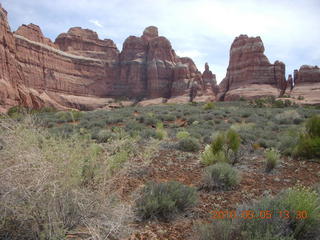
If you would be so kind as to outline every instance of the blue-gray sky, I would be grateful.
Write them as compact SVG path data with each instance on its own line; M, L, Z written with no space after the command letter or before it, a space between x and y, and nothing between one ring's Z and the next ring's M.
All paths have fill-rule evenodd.
M208 62L212 71L217 74L217 81L221 81L225 75L228 64L230 46L235 37L241 34L246 34L250 36L261 36L265 46L267 56L271 62L278 60L283 61L286 65L287 75L304 64L315 65L320 65L320 0L185 0L53 0L1 0L3 7L8 11L10 25L13 31L23 24L33 23L40 26L45 36L50 38L54 41L58 34L65 32L71 27L78 26L96 31L102 39L109 38L115 41L120 51L125 39L130 35L140 36L145 27L152 25L157 26L159 30L159 34L168 38L179 56L190 56L195 62L200 71L204 69L204 62Z

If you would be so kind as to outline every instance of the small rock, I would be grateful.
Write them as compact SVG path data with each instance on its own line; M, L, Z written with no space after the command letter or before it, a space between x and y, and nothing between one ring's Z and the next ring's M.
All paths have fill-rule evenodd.
M274 181L279 182L280 182L280 180L277 176L275 179L274 177Z

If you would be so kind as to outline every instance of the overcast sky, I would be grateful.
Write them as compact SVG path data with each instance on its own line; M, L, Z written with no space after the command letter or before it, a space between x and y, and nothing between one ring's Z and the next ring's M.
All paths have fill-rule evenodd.
M70 27L79 26L83 28L89 28L97 32L102 39L109 38L115 42L120 50L125 39L130 35L140 36L145 27L152 25L157 26L159 30L159 34L168 38L179 56L189 56L194 60L200 70L204 70L204 63L208 62L212 71L217 74L217 81L221 81L225 75L228 64L230 46L235 37L241 34L246 34L250 36L261 36L266 49L265 53L271 62L278 60L283 61L286 65L287 75L304 64L320 66L320 0L185 0L52 0L0 0L4 8L8 11L10 24L13 31L23 24L33 23L39 25L45 35L53 40L61 33L67 31Z

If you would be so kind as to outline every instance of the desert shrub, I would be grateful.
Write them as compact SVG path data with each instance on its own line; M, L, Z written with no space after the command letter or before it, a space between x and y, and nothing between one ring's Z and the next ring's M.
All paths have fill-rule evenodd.
M229 162L233 164L235 164L238 160L238 153L240 145L240 137L238 133L232 129L230 129L226 132L222 132L218 133L212 142L211 145L206 146L204 152L200 155L202 163L208 165L213 164L219 162Z
M109 140L113 138L115 138L115 134L111 131L109 130L104 129L100 130L96 135L94 135L93 139L94 139L98 140L96 141L100 143L107 142Z
M288 99L284 100L285 101L278 99L277 101L274 96L269 96L271 97L266 97L260 98L250 101L250 105L254 106L252 107L263 108L268 107L279 108L283 108L293 106L295 106L295 104L289 100Z
M64 124L58 127L54 128L52 128L50 129L50 133L51 133L56 136L60 137L67 138L74 134L75 129L74 126L73 126L69 124Z
M7 144L19 146L12 148L6 148L0 152L1 167L0 180L0 239L64 239L67 232L75 227L87 225L91 230L96 231L98 227L100 232L95 232L97 238L105 238L109 236L117 236L119 227L123 222L118 216L125 218L124 213L119 211L115 214L116 204L106 203L110 196L104 190L103 177L99 178L98 172L102 175L106 169L107 161L103 157L102 150L88 138L82 138L77 135L72 135L67 138L52 135L44 129L35 127L31 121L21 123L1 121L0 120L0 137L5 139ZM93 184L100 190L95 191L88 187Z
M110 157L108 167L109 172L111 175L115 173L124 163L128 161L130 154L128 150L124 149L122 149Z
M204 182L203 183L202 187L207 190L228 190L239 184L240 180L240 177L238 173L230 164L226 163L217 163L217 164L210 166L205 169L202 182Z
M283 112L276 115L275 118L278 123L283 124L290 124L294 122L295 121L296 123L300 123L301 116L300 115L296 110L290 110Z
M246 144L248 143L250 144L258 137L255 131L256 129L256 124L252 123L235 123L237 124L233 124L230 128L237 132L240 135L242 143Z
M100 119L97 119L89 121L89 125L86 127L90 129L97 128L104 128L106 125L106 121L104 121Z
M215 104L212 102L207 102L203 107L204 110L211 110L215 108Z
M132 120L130 121L128 121L125 127L125 130L128 131L141 131L145 126L143 124L136 122L138 121Z
M176 118L177 117L171 114L165 114L160 116L160 120L165 121L174 121Z
M306 128L307 134L311 137L320 137L320 115L313 115L306 123Z
M83 115L83 112L74 110L73 110L69 112L71 116L72 121L79 121Z
M187 138L186 138L179 140L177 147L179 150L189 152L195 152L199 151L200 147L200 144L198 140L194 138L190 137L189 137Z
M155 134L155 138L159 140L162 140L167 137L167 133L165 129L164 128L163 123L159 122L158 121L156 128Z
M65 111L59 111L61 112L56 112L55 115L57 118L57 122L60 123L70 122L74 121L73 112Z
M13 118L18 116L22 114L24 114L28 111L27 110L25 107L19 106L15 106L8 109L10 110L7 111L7 115Z
M293 151L293 155L297 157L309 159L315 159L320 160L320 117L318 116L314 116L307 120L306 125L306 132L300 135L300 137L297 145Z
M156 130L153 128L145 128L147 129L143 129L140 134L140 135L143 139L156 138Z
M290 188L281 195L280 200L286 207L287 210L293 215L291 218L291 225L295 238L298 239L315 239L320 233L320 197L315 191L308 187L296 186L297 187ZM306 218L302 219L298 219L298 211L305 211L307 214Z
M185 131L179 131L176 135L177 138L180 139L184 139L190 137L190 136L189 132Z
M149 182L143 189L140 198L137 200L135 205L137 216L143 220L149 219L151 218L168 219L172 217L176 214L183 211L192 206L196 203L197 199L196 189L192 187L186 186L178 182L171 182L159 183Z
M205 149L200 155L201 164L202 163L205 165L211 165L220 162L228 162L228 160L226 156L223 151L218 151L214 153L213 149L212 151L212 146L208 145L206 145Z
M214 223L200 223L196 225L196 229L199 235L199 240L232 240L237 239L238 236L235 233L234 225L232 225L232 221L230 220L217 220L219 221L214 221Z
M278 137L278 143L277 148L280 151L282 155L289 156L291 155L294 149L297 145L299 140L299 135L297 131L295 130L291 130L286 133L280 134Z
M267 149L266 148L264 156L265 155L266 172L269 172L276 167L279 163L280 159L280 155L278 151L274 149L270 148L272 149Z
M239 150L240 144L240 138L239 134L235 131L231 129L228 132L227 130L226 137L226 143L229 149L228 150L230 149L231 150L235 153Z
M307 239L312 240L317 240L320 232L320 211L319 207L320 199L318 194L310 188L299 186L287 189L274 197L266 197L258 201L254 201L248 204L241 205L237 206L236 213L237 216L243 216L240 218L231 220L227 219L215 219L210 223L198 228L201 239L218 239L261 240L303 240ZM307 216L300 213L302 212L307 213Z

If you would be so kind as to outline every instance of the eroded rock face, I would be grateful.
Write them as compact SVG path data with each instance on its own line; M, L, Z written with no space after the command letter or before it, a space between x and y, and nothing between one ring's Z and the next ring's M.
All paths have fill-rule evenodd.
M222 100L226 100L237 99L241 97L249 98L269 95L280 96L285 90L286 85L285 74L285 67L284 63L277 61L273 64L270 63L268 59L264 54L264 46L260 37L249 37L246 35L241 35L235 39L231 46L230 53L230 58L226 76L220 84L220 91L219 98ZM259 90L258 85L263 86Z
M130 36L125 41L123 45L123 49L120 55L120 74L119 79L115 85L115 92L118 92L129 97L152 98L167 98L185 95L187 96L191 90L191 83L199 78L202 82L201 75L192 59L185 57L179 58L173 49L169 40L164 37L158 35L158 29L153 26L146 28L141 37Z
M100 40L97 33L91 30L87 29L83 29L80 27L74 27L69 29L68 33L62 33L56 38L55 43L59 48L60 50L76 55L92 58L113 61L118 61L119 52L114 42L110 39Z
M22 80L15 57L15 42L9 26L7 20L7 12L2 8L0 3L0 112L4 112L6 108L19 104L18 83Z
M169 40L164 37L158 35L158 28L151 26L146 28L141 37L130 36L124 43L122 52L120 54L113 41L108 39L100 40L96 32L78 27L71 28L67 33L63 33L58 36L54 43L43 35L40 27L34 24L22 25L16 32L12 33L8 25L6 11L0 7L1 18L0 47L0 96L1 110L20 104L33 108L40 108L44 106L51 106L61 109L72 108L85 109L93 109L97 107L103 107L105 101L97 98L115 97L119 96L133 98L167 98L179 96L188 96L192 90L192 86L196 85L206 89L206 85L202 79L202 75L198 70L191 58L179 58L173 49ZM207 83L212 80L214 75L210 71L205 74Z
M298 85L304 83L320 83L320 68L317 66L304 65L300 67L299 71L295 70L295 76L294 81L296 85Z
M320 68L317 66L302 65L299 70L295 70L294 73L294 86L291 92L291 95L297 99L301 99L303 103L310 104L320 104Z
M23 25L18 28L14 33L15 34L25 37L25 38L30 40L36 42L47 45L51 47L58 48L50 39L44 37L40 27L34 24L30 24L26 25Z
M204 91L209 93L213 92L215 96L219 93L219 86L217 85L216 76L215 74L214 74L210 71L208 63L205 63L205 70L202 75L202 78L204 87Z

